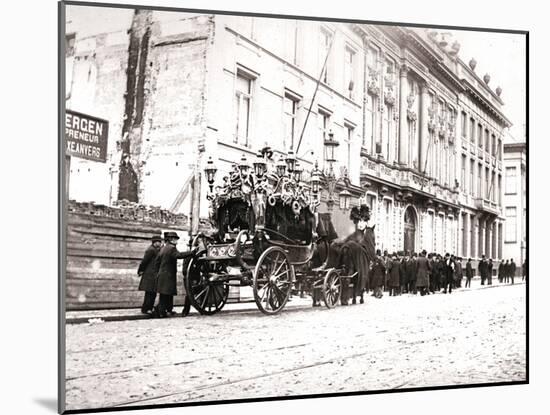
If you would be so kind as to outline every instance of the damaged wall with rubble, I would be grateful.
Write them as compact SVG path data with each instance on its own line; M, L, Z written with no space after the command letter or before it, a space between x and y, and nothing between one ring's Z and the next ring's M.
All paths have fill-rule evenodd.
M205 120L206 49L211 30L210 16L143 10L114 9L67 5L66 46L66 108L108 120L109 132L106 164L72 157L70 161L69 194L67 221L67 245L66 296L68 310L102 308L139 307L144 293L137 291L139 280L135 272L152 235L167 230L179 231L184 249L189 229L190 197L182 197L197 160L198 144L204 141ZM182 278L178 274L178 291L182 290ZM176 303L182 303L178 295Z
M98 163L72 158L70 166L70 199L95 202L110 205L118 199L166 208L177 206L177 212L190 212L189 200L174 205L192 171L197 158L198 143L204 140L206 126L204 118L206 71L206 50L213 23L210 16L146 10L106 9L84 6L69 6L67 10L66 43L67 47L66 60L66 108L109 120L109 137L107 163Z

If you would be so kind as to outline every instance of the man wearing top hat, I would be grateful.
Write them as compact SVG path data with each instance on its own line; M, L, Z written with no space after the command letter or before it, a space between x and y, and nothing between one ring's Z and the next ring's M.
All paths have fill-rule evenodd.
M417 255L414 251L411 256L408 260L406 264L406 269L408 286L407 291L416 295L417 292L416 288L417 270L418 266L417 261Z
M454 282L455 263L454 259L454 255L450 255L449 253L446 253L444 263L444 273L445 277L444 284L444 293L449 293L451 295Z
M471 288L471 280L473 277L474 273L471 261L473 260L470 258L469 258L466 265L466 279L465 288Z
M400 268L401 264L398 258L396 253L393 252L392 259L389 263L388 268L388 274L389 276L388 281L389 291L389 295L392 296L400 295Z
M505 271L504 270L504 260L501 259L498 268L498 282L500 283L504 282Z
M154 235L151 239L151 245L146 250L142 260L139 265L137 273L140 277L140 281L138 289L141 291L145 291L143 304L140 311L144 314L150 314L153 312L156 295L156 279L158 270L156 267L156 260L161 248L162 239L160 235Z
M481 285L485 285L485 281L487 278L487 262L484 254L483 253L481 261L479 261L478 268L479 274L480 272L481 281Z
M196 247L191 251L182 252L178 251L176 246L180 236L175 232L165 232L165 244L158 256L156 261L158 270L157 285L156 290L159 295L159 302L155 313L160 317L166 317L168 313L173 314L173 296L177 295L177 260L189 257L196 251Z
M408 291L408 282L407 263L409 258L409 254L408 251L404 251L402 259L401 257L400 270L400 292L403 293L407 293Z
M516 265L513 258L511 258L509 266L509 273L511 280L511 284L514 284L514 279L516 272Z

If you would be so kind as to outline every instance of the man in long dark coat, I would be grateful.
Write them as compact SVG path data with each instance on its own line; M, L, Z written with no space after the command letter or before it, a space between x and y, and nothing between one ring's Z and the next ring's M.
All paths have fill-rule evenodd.
M432 252L431 265L430 286L430 290L434 293L440 290L440 268L439 263L440 259L438 254Z
M506 261L503 266L503 277L504 283L508 283L509 281L509 275L510 267L509 260L506 260Z
M408 291L408 280L407 269L408 253L405 252L403 257L401 258L400 265L400 284L401 290L400 288L401 293L407 293Z
M501 260L498 267L498 279L499 283L502 283L504 280L504 272L505 274L504 267L504 262L505 261Z
M157 313L159 317L166 317L168 313L173 314L173 296L177 295L177 260L186 258L192 255L196 251L196 247L192 251L182 252L178 251L176 246L179 238L176 232L165 232L166 243L160 252L156 260L158 269L157 290L159 294L159 302L157 308Z
M526 280L527 276L527 260L524 260L524 262L522 266L522 281Z
M395 296L400 294L400 268L401 264L397 257L398 256L394 253L391 260L389 264L388 275L389 295Z
M516 272L516 265L513 259L513 257L510 261L510 271L511 283L514 284L514 279Z
M435 269L435 256L433 253L429 253L431 254L428 254L428 261L430 264L430 272L428 277L430 280L429 291L433 294L435 293L434 274L436 270Z
M471 261L471 258L469 258L466 265L466 279L465 288L470 287L471 287L471 280L473 277L473 269Z
M372 276L371 280L372 286L374 290L374 297L379 299L383 296L382 285L383 287L385 273L386 269L384 261L381 255L380 250L376 250L376 257L373 263L372 268Z
M151 238L152 243L146 250L142 260L139 265L137 273L140 277L140 281L138 289L145 292L143 304L140 311L144 314L150 314L153 312L156 295L156 279L158 270L156 267L156 260L161 248L162 239L160 235L156 235Z
M422 296L428 293L429 279L429 274L431 270L431 266L426 256L426 252L424 249L416 261L417 265L416 270L416 282L415 291L417 288Z
M386 271L384 277L383 291L390 291L388 279L389 279L389 270L392 259L389 254L387 250L384 250L383 255L383 259L386 269Z
M416 289L417 267L417 262L416 253L413 253L412 257L407 261L406 269L407 273L408 285L408 292L411 292L416 295Z
M482 255L482 259L480 261L478 265L478 270L480 274L481 281L481 285L485 285L485 281L487 277L487 263L485 257L485 255Z
M444 289L444 293L452 293L452 289L454 282L454 273L455 269L454 256L451 256L447 253L445 256L445 269L444 273L446 277L445 282Z

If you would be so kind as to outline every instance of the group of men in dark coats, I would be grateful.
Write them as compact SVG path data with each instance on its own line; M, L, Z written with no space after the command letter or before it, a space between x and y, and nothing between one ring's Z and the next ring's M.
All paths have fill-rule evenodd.
M427 254L424 249L420 254L406 252L399 255L395 253L390 257L385 250L382 260L386 264L385 289L392 296L408 293L424 295L440 291L451 293L453 289L462 288L462 282L465 276L465 288L471 287L471 281L474 276L474 270L471 257L467 261L464 268L463 263L463 258L446 253L444 257L439 254ZM514 278L516 271L516 265L513 259L501 261L498 268L498 281L502 283L514 282ZM493 263L492 258L486 259L484 254L478 264L478 269L482 285L492 285ZM525 261L522 267L522 279L526 279L527 267Z
M394 296L406 293L425 295L442 290L446 293L451 293L453 288L460 287L463 276L462 258L447 254L444 257L438 254L429 254L424 250L419 254L406 252L399 255L395 253L390 257L385 250L382 260L386 265L387 274L385 277L384 285L390 296ZM469 262L470 270L470 279L474 276Z
M498 281L501 282L514 284L514 278L516 273L517 267L512 257L510 260L506 260L506 262L502 261L499 265L498 270ZM524 262L522 269L522 280L524 279L526 272L525 273L526 263Z
M156 235L151 238L151 244L146 250L143 258L138 268L138 274L140 277L139 290L145 292L143 304L141 309L142 313L151 315L153 317L165 317L176 314L173 310L173 298L177 293L177 260L186 258L193 255L194 251L179 252L177 248L179 237L176 232L165 232L164 237L164 246L162 246L162 239L160 235ZM190 306L187 300L182 313L185 317L189 312ZM155 307L156 295L159 294L159 301Z
M488 261L485 256L486 255L482 255L482 259L478 264L478 269L481 279L481 285L485 285L487 282L487 285L492 285L493 263L491 257Z

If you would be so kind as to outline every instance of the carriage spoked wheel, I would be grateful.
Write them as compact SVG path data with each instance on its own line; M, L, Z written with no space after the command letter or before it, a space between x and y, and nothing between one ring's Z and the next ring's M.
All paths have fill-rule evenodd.
M255 301L259 309L265 314L276 314L283 309L289 298L292 286L292 275L293 269L284 250L278 247L272 246L263 252L259 258L254 272L253 281L253 290Z
M326 273L324 278L323 285L323 292L324 302L327 308L332 308L336 306L340 299L342 292L342 284L339 272L334 269L329 269Z
M206 255L205 250L196 254L189 262L185 279L185 286L190 303L200 314L207 315L213 315L220 311L226 303L229 292L229 284L225 281L219 281L212 277L213 274L223 274L226 266L217 262L200 261L199 258Z

